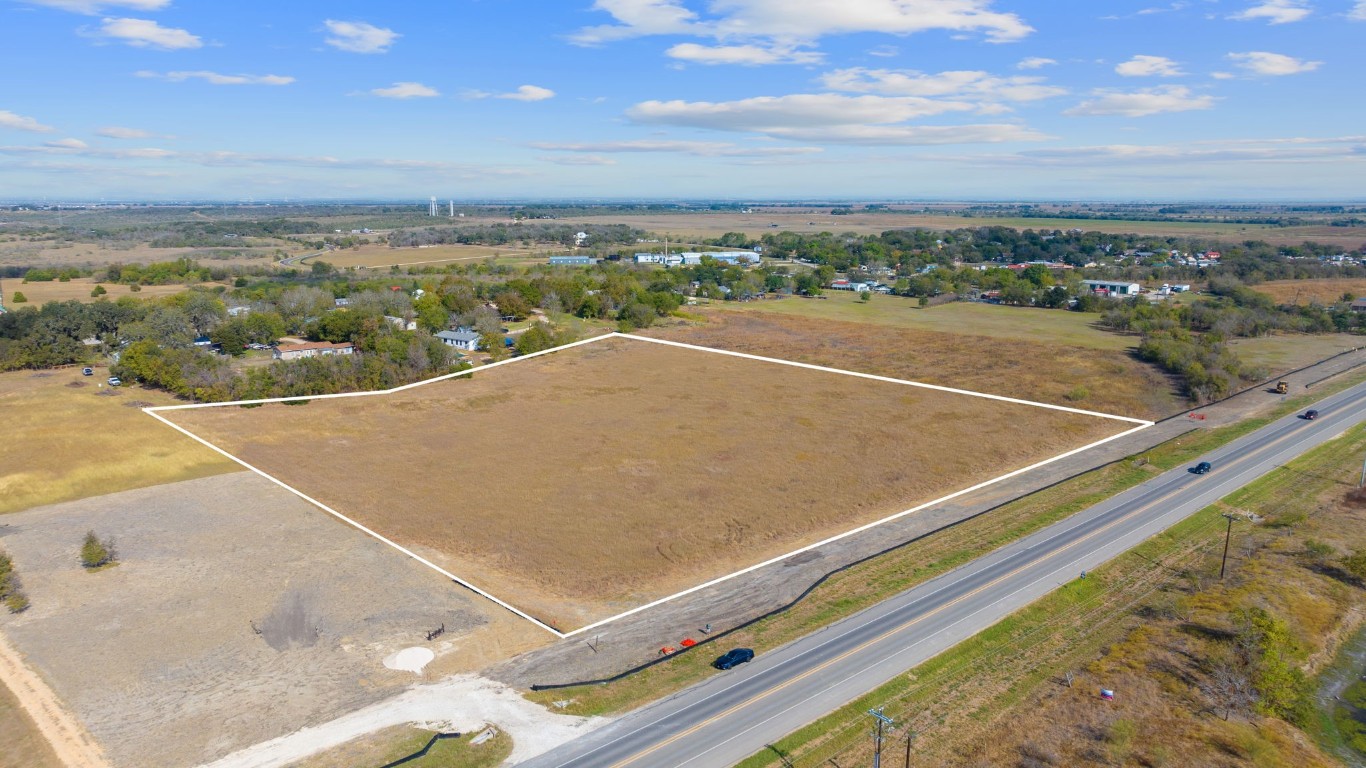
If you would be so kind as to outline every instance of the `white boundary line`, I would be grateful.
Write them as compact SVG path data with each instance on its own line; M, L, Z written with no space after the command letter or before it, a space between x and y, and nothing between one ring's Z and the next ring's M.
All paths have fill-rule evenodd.
M569 638L807 552L844 539L1127 436L1152 426L1153 422L1127 417L905 380L634 335L614 332L526 355L385 390L209 403L146 407L143 411L161 422L348 524L561 639ZM370 396L381 396L604 340L622 338L872 380L922 388L1132 423L1139 426L1008 473L764 561L568 632L562 632L373 530L315 499L160 415L164 411Z

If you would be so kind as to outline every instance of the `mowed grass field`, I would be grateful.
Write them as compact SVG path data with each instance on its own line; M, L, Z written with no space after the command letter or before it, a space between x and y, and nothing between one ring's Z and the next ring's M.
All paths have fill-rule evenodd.
M90 303L102 298L113 300L126 296L143 299L172 295L188 290L186 285L167 285L143 286L140 291L132 292L131 286L111 283L101 283L107 292L103 297L92 297L91 292L97 284L93 278L74 278L67 282L56 281L23 283L18 280L4 280L5 304L9 309L16 309L26 305L13 303L13 293L18 292L23 293L28 305L39 306L50 302L75 300L84 303ZM203 287L212 287L216 284L208 283Z
M1349 334L1334 334L1314 335L1288 334L1272 336L1231 340L1228 345L1247 363L1266 368L1271 375L1300 368L1346 351L1366 345L1366 337Z
M1253 286L1256 291L1269 295L1279 303L1303 305L1314 303L1326 305L1338 302L1344 294L1350 293L1355 297L1366 297L1366 278L1333 278L1327 279L1293 280L1270 281Z
M563 630L572 629L1133 427L1131 423L616 338L382 397L315 400L303 406L223 407L170 411L162 415L371 528L442 563L446 568Z
M928 309L906 308L906 301L878 296L863 308L852 302L791 299L690 308L701 320L650 329L647 334L689 343L840 368L1145 419L1158 419L1187 407L1175 382L1132 356L1127 348L1135 344L1136 337L1109 334L1089 328L1094 315L977 304L952 304Z
M320 260L341 268L359 267L381 268L447 264L477 261L494 258L505 261L545 260L550 251L561 252L563 248L525 248L518 246L499 247L470 245L443 245L419 248L391 248L386 245L371 244L352 249L338 250L305 262Z
M38 506L239 470L235 464L149 418L131 403L163 405L175 402L163 393L125 386L111 396L98 394L111 390L96 386L107 378L108 370L99 366L94 377L82 377L79 368L0 374L0 411L5 414L4 434L0 441L0 515Z

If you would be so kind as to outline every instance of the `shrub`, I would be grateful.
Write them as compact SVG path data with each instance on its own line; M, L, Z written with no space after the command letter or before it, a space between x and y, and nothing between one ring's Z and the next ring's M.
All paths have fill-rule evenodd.
M91 293L91 297L98 297L107 294L107 290L101 285L96 285L94 289L92 289Z
M16 291L12 296L12 303L25 303L29 300L22 292Z
M0 552L0 599L11 613L18 613L28 608L30 603L22 588L10 557Z
M117 559L112 540L106 541L100 539L93 531L89 531L86 536L81 549L80 556L82 565L88 569L98 569L113 563Z

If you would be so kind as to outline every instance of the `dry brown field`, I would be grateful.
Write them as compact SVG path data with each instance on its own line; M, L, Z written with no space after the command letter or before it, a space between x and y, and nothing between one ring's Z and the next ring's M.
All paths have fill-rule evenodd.
M892 326L881 322L852 322L763 311L769 302L754 302L741 312L727 307L698 307L702 322L690 322L652 329L647 334L699 345L804 362L1146 419L1162 418L1186 407L1174 382L1132 356L1123 347L1098 348L1079 333L1085 322L1062 336L1075 342L1055 342L1053 333L1041 329L1033 342L1024 333L1011 337L996 335L996 310L1019 309L978 305L990 311L993 329L978 329L968 317L959 317L961 324L932 324L923 329ZM1024 332L1031 327L1032 317L1077 314L1025 310L1018 326ZM957 304L925 310L911 309L906 312L931 314ZM879 296L869 304L887 303Z
M1278 245L1298 245L1307 240L1354 249L1366 244L1366 230L1317 226L1274 228L1267 225L1208 223L1169 221L1121 221L1057 218L964 217L951 215L901 212L831 215L828 207L808 209L756 209L751 213L696 213L590 216L573 219L594 224L624 224L660 234L686 238L712 238L728 232L742 232L752 237L784 231L807 233L829 232L838 233L876 234L893 229L918 228L948 230L989 226L1002 226L1020 229L1079 229L1116 234L1211 238L1234 243L1250 240L1263 240Z
M92 243L59 244L50 242L35 243L8 238L0 240L0 266L69 267L98 267L113 264L141 264L174 261L185 256L208 264L226 266L263 265L274 262L278 251L298 251L297 245L292 248L282 243L248 248L225 245L223 250L242 251L242 255L220 258L210 252L214 249L198 248L152 248L144 244L126 248L104 248Z
M85 303L93 302L100 298L115 300L124 296L142 299L173 295L189 290L184 284L144 286L137 292L131 291L131 286L112 283L101 283L108 292L102 297L92 297L91 292L97 284L93 278L74 278L67 282L56 281L23 283L19 280L4 280L5 305L10 309L17 309L27 304L22 303L16 304L11 299L15 292L23 293L28 305L39 306L49 302L74 300ZM212 288L219 284L207 283L203 287Z
M589 623L1129 428L1133 424L618 338L387 396L316 400L302 406L222 407L172 411L161 414L269 473L564 631Z
M1366 278L1329 278L1324 279L1290 280L1271 281L1252 286L1259 292L1269 295L1279 303L1304 305L1314 303L1327 305L1339 301L1346 292L1356 297L1366 296Z
M165 393L130 386L113 389L101 385L108 376L108 368L97 366L93 377L83 377L78 367L39 372L20 371L0 374L0 411L5 414L4 437L0 442L0 515L37 506L238 470L238 466L189 439L168 430L142 413L136 405L165 405L177 402Z
M338 250L321 256L317 259L341 268L359 267L378 268L436 265L478 261L490 258L506 259L525 258L544 259L549 251L544 249L509 246L503 247L468 245L441 245L428 248L391 248L385 245L371 244L352 249ZM314 260L309 258L305 264Z

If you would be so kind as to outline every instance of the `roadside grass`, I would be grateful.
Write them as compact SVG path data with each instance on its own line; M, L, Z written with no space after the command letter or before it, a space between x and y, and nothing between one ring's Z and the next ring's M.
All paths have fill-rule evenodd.
M792 734L740 764L744 768L862 764L870 755L866 709L877 707L919 735L913 750L917 764L1011 764L1033 757L1039 765L1096 762L1124 765L1207 764L1216 749L1259 765L1323 765L1318 751L1287 735L1288 723L1248 714L1229 723L1212 717L1199 680L1219 634L1229 631L1230 615L1239 606L1259 605L1286 619L1301 642L1317 653L1349 623L1350 603L1366 603L1361 592L1301 565L1301 538L1312 526L1291 530L1317 513L1327 529L1325 496L1342 496L1343 474L1350 474L1366 445L1366 426L1359 425L1340 438L1319 447L1097 569L863 697ZM1216 582L1225 527L1221 512L1254 510L1268 521L1264 528L1239 532L1229 580ZM1119 690L1117 702L1098 701L1100 686ZM1334 522L1362 539L1358 525L1344 515ZM1040 711L1040 701L1070 715ZM1076 688L1067 686L1067 671L1075 671Z
M289 764L287 768L380 768L421 751L436 733L431 730L410 725L399 725L380 730L300 761ZM512 752L513 744L510 736L500 730L491 738L476 746L470 743L483 729L452 739L438 740L424 756L401 764L407 768L491 768L503 764Z
M785 644L1017 540L1136 485L1162 471L1188 463L1211 450L1243 436L1319 398L1366 380L1364 373L1327 384L1311 396L1288 398L1266 416L1214 429L1193 431L1144 452L1024 497L984 514L836 574L789 610L728 635L725 647L746 646L762 653ZM708 645L705 650L688 652L614 683L527 693L527 697L542 704L562 703L561 712L578 715L602 715L630 710L689 686L714 673L708 664L722 649Z
M21 707L13 693L5 685L0 685L0 768L61 768L61 763L48 744L38 727Z
M1358 297L1366 295L1366 278L1324 278L1320 279L1287 280L1269 281L1251 286L1254 290L1269 295L1279 303L1303 305L1312 303L1329 304L1336 303L1346 292Z
M23 371L0 374L0 407L5 413L5 433L0 443L0 515L32 507L235 471L239 466L165 427L130 404L164 405L176 402L165 393L133 387L99 388L108 371L97 367L96 376L83 377L78 367L39 372Z
M917 299L887 295L878 295L863 303L853 291L829 291L823 297L814 299L797 297L749 302L715 302L708 306L723 310L741 312L774 312L818 319L847 321L978 336L1060 344L1106 350L1126 350L1137 346L1137 337L1106 331L1097 325L1099 314L989 304L974 302L953 302L923 309L918 306Z

